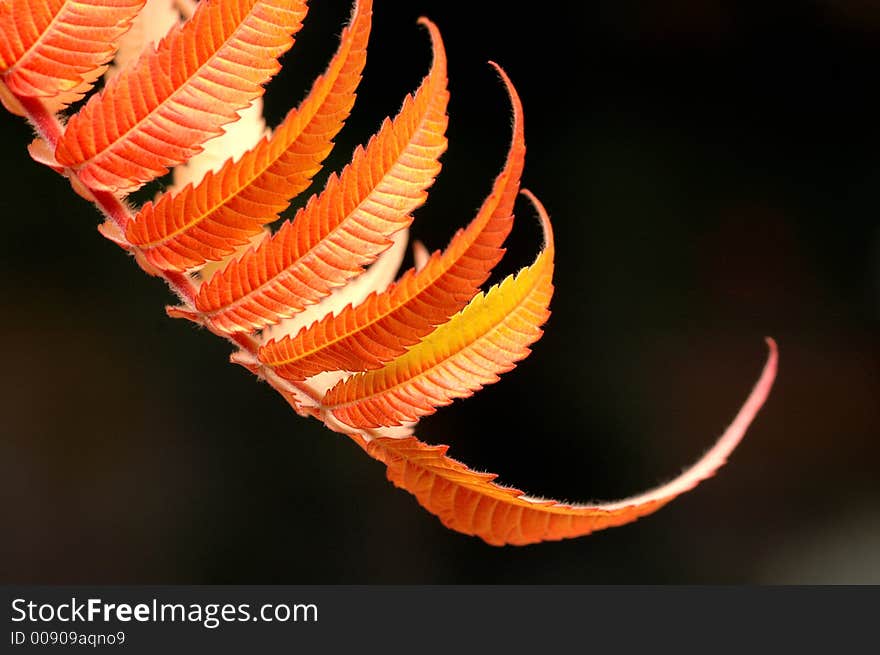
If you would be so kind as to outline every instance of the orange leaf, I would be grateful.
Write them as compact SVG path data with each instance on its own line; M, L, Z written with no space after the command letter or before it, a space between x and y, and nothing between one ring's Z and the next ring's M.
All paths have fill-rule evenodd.
M262 333L263 339L278 338L293 334L329 313L337 313L349 304L359 304L374 291L386 289L395 279L406 254L409 235L409 229L403 229L393 236L393 245L383 252L365 271L342 286L336 288L328 295L315 304L307 307L300 312L276 325L266 328Z
M155 50L148 49L132 68L125 69L71 118L57 148L56 159L62 165L75 170L83 183L96 190L131 191L200 151L200 144L221 132L223 125L236 119L237 112L263 93L262 85L279 70L278 57L289 49L306 13L306 0L234 0L226 2L202 2L191 20L171 30Z
M422 268L408 270L400 281L382 293L371 296L356 308L348 307L336 316L328 316L292 337L269 342L260 349L259 359L281 376L294 382L327 370L344 370L355 371L376 368L404 352L406 347L414 343L465 305L474 295L503 254L501 246L512 226L512 212L522 171L525 150L521 102L512 84L503 71L498 69L510 95L514 110L513 138L505 166L497 178L492 191L468 227L458 232L443 253L435 253Z
M447 121L446 59L439 33L433 24L424 20L431 34L434 51L433 67L414 97L408 96L394 121L386 120L377 134L365 148L357 148L352 161L339 176L331 176L324 191L315 197L273 236L203 284L196 299L196 312L174 308L169 311L174 316L209 321L216 329L230 333L251 331L274 324L316 302L359 273L392 243L390 236L411 224L411 212L425 201L429 187L440 169L439 158L446 148L445 132Z
M548 306L553 292L552 280L554 249L551 225L544 208L529 194L538 209L544 231L546 246L533 265L523 269L515 276L510 276L484 294L480 293L462 310L405 353L382 368L354 375L338 384L325 395L321 409L331 412L336 419L354 427L367 428L402 425L434 412L438 406L447 405L455 398L468 397L475 391L498 380L498 374L509 370L530 353L528 346L542 336L541 326L549 316Z
M103 72L106 64L115 54L117 40L130 26L132 21L144 4L144 0L46 0L39 2L28 0L9 0L0 6L0 76L10 91L21 97L39 97L45 100L63 94L66 104L79 99Z
M310 93L297 109L291 111L270 138L264 139L238 161L228 160L217 174L210 173L194 188L189 184L180 193L163 195L156 203L147 203L127 229L126 238L139 248L150 263L160 269L181 272L211 261L219 261L260 231L262 225L274 221L289 204L289 200L307 188L331 149L333 140L350 112L366 58L366 48L371 26L372 0L360 0L356 5L350 24L343 32L339 48L324 75L316 80Z
M620 526L652 513L714 474L738 444L768 395L776 374L777 352L775 343L768 339L770 354L758 382L731 425L713 447L694 465L669 483L643 494L616 502L587 505L568 504L526 496L521 491L493 483L496 475L476 472L446 455L448 446L430 446L413 437L398 439L384 437L370 439L357 434L353 437L370 455L386 464L388 477L395 485L412 493L423 507L437 516L447 528L481 538L491 545L520 545L582 536L604 528Z

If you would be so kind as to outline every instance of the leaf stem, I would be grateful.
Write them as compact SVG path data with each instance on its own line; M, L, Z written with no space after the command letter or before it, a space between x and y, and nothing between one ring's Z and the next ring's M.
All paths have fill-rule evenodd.
M26 112L26 117L37 132L39 136L45 140L53 151L57 145L58 140L63 132L63 125L57 115L49 111L43 102L38 98L19 96L13 93L14 96Z

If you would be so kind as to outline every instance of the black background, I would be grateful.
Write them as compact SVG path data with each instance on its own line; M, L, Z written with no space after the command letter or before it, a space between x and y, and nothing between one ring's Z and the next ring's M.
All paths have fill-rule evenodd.
M855 0L823 0L770 4L705 0L512 3L377 0L370 56L355 111L328 165L337 170L418 83L430 63L427 37L415 19L426 14L442 28L450 60L450 146L429 203L417 212L414 235L436 249L470 219L503 161L509 130L509 105L487 59L504 65L524 99L528 148L524 185L541 196L553 218L558 244L554 313L532 355L499 383L424 420L417 433L425 441L451 444L451 455L534 494L579 501L627 496L668 479L699 456L724 429L760 372L768 334L780 343L780 375L767 405L728 465L714 478L651 517L582 539L502 550L450 531L384 479L384 469L344 438L294 415L279 396L227 361L229 345L163 313L171 295L95 232L99 215L60 178L27 157L28 127L7 114L0 121L4 183L0 201L0 417L0 581L20 583L723 583L880 582L878 322L880 318L880 171L877 81L880 56L880 6ZM327 63L350 8L344 1L314 0L306 26L267 95L267 120L277 122ZM524 201L501 275L533 260L541 237Z

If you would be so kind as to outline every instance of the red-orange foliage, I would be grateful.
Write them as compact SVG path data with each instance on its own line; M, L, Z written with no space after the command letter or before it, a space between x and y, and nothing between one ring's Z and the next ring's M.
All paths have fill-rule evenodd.
M113 78L77 112L65 118L64 108L84 96L106 69L121 39L145 3L141 0L0 0L0 98L11 112L27 117L39 134L30 154L69 178L76 191L96 204L106 218L102 233L133 254L143 269L164 279L181 300L168 314L188 318L238 346L232 358L275 387L299 414L315 417L352 439L387 467L389 480L410 492L448 527L498 545L568 538L632 521L655 510L714 473L740 441L773 385L777 359L775 343L756 387L725 434L697 464L667 485L625 501L587 506L537 499L494 483L494 475L476 472L446 455L446 446L428 446L411 435L418 419L493 382L528 354L549 315L555 251L551 223L541 203L525 190L541 219L546 243L534 263L483 293L480 289L503 254L503 244L512 226L525 156L523 110L513 84L498 66L513 106L513 132L507 160L477 215L446 246L392 283L396 249L440 169L439 159L446 149L447 103L446 57L437 27L423 18L435 51L430 72L393 120L387 119L366 146L355 151L352 162L274 233L265 230L309 184L329 152L352 107L365 62L372 15L372 0L358 0L335 57L300 106L241 156L180 189L173 188L134 211L124 200L127 194L193 157L261 94L306 16L306 0L211 0L200 3L192 16ZM205 265L220 262L211 275Z

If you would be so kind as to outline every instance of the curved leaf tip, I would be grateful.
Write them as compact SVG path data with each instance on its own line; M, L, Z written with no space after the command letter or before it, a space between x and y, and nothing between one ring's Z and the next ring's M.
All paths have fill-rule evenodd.
M613 511L621 508L637 506L663 499L667 502L684 492L693 489L701 482L713 476L718 469L725 464L730 455L743 439L748 428L767 399L776 377L778 362L778 348L774 339L766 336L765 340L769 350L767 360L760 376L749 396L732 422L712 448L708 451L694 464L673 480L650 491L618 501L600 505L602 508Z
M270 237L267 228L314 179L349 114L363 69L372 21L372 0L357 0L335 55L304 101L267 135L255 104L292 43L307 11L308 0L175 0L150 0L174 25L166 38L124 67L125 53L116 53L120 72L65 122L56 113L83 96L100 77L145 0L0 0L0 101L11 111L29 118L41 137L28 149L35 160L68 177L75 191L102 209L107 219L101 234L132 253L146 273L164 278L185 302L168 314L196 321L241 348L231 359L271 383L300 415L320 418L329 429L347 434L386 466L390 481L411 493L448 527L495 545L533 543L581 536L646 516L711 476L727 461L767 398L777 374L777 343L768 337L769 354L759 380L728 429L695 464L666 485L620 501L587 505L540 499L495 483L496 475L476 472L446 455L448 447L427 445L411 435L418 419L493 382L523 359L543 332L553 294L554 242L548 213L534 195L522 189L537 211L544 233L544 246L534 263L487 290L480 289L503 254L523 170L525 147L522 102L501 66L490 61L508 91L512 106L512 136L506 162L476 216L443 250L432 254L417 244L413 267L395 281L414 210L424 202L446 148L448 90L445 52L437 25L422 16L417 22L429 32L434 56L430 71L419 88L344 169ZM244 146L218 148L220 163L202 180L169 191L137 210L130 210L121 197L184 162L191 173L195 157L248 108L257 117ZM156 23L151 6L137 19ZM139 52L147 39L134 37Z
M477 536L492 545L521 545L584 536L600 529L620 526L652 513L714 474L742 439L747 429L766 400L776 376L778 353L775 340L768 338L769 355L760 377L746 401L729 427L717 442L698 462L672 481L646 493L614 502L591 505L569 504L527 496L517 489L502 486L493 482L495 475L473 471L460 462L447 456L447 446L431 446L411 437L403 439L375 438L368 441L357 435L353 438L372 456L386 464L388 477L395 485L412 493L423 507L437 516L446 527L467 534Z

